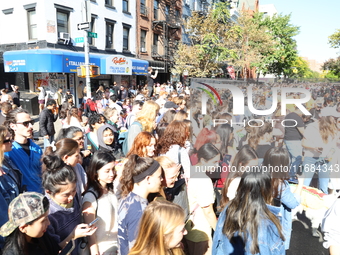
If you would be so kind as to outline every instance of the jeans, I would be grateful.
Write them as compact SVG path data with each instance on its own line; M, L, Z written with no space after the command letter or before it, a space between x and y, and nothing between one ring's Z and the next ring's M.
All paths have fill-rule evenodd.
M293 178L296 174L299 167L302 162L302 142L299 140L284 140L284 142L289 153L291 161L289 176Z
M153 93L153 87L148 87L150 86L147 87L148 91L148 96L149 98L152 97Z
M319 157L305 157L304 160L303 164L304 168L303 176L304 180L304 184L305 186L309 186L313 177L316 171L317 173L318 171L318 176L319 188L323 193L328 194L328 185L330 177L330 175L328 169L330 165L330 163L324 161L323 158Z
M50 135L48 139L44 137L44 149L45 151L46 147L50 146L50 145L54 140L54 135L51 136Z

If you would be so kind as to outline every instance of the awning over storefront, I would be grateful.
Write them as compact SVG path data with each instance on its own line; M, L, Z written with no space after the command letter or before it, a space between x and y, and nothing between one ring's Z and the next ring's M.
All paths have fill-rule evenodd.
M165 62L159 61L147 61L149 62L149 66L151 66L153 70L159 70L157 71L161 73L165 73L167 72L166 67L166 66Z
M135 75L146 75L148 71L147 70L149 65L148 61L136 59L132 58L132 74Z
M85 57L83 52L76 52L63 50L49 49L31 49L33 50L9 51L5 52L3 56L4 58L4 66L5 72L40 72L63 73L77 73L77 67L85 64ZM140 60L119 55L90 54L90 64L99 66L100 68L101 74L114 74L129 75L133 74L138 75L144 75L147 73L148 63L147 61ZM116 60L117 65L112 65L107 63L114 63L112 59ZM116 68L112 67L116 66Z

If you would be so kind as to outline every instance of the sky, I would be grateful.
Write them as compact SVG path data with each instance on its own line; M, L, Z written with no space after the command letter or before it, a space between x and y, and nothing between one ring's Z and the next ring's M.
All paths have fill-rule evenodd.
M291 24L300 27L300 33L295 38L297 42L299 55L303 57L307 57L322 63L331 58L337 58L340 49L331 49L328 43L328 37L336 31L336 29L340 29L340 0L264 0L260 0L260 5L269 4L274 4L279 14L287 15L291 13Z

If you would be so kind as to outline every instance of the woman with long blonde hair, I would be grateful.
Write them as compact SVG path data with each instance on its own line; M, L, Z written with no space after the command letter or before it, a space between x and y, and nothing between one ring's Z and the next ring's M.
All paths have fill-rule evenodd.
M184 254L180 247L180 243L183 237L186 233L185 224L185 215L183 209L177 205L167 201L153 201L145 210L142 217L138 236L134 245L128 254L131 255L180 255Z
M149 100L144 103L142 108L140 112L137 113L135 121L129 128L128 136L127 138L128 146L127 150L128 152L131 148L135 138L139 133L143 131L150 132L152 133L156 126L156 122L155 121L158 114L160 108L158 104L153 101Z

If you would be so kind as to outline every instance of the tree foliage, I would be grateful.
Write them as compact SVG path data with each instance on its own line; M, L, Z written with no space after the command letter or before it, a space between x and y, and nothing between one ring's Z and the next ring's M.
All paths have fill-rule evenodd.
M334 33L330 36L328 37L329 41L328 41L332 48L339 48L340 46L340 29L337 29L335 33Z
M324 63L322 67L323 70L327 71L327 73L324 77L330 80L339 80L340 74L340 57L335 58L337 59L330 59L325 62Z
M216 4L206 15L195 11L185 24L185 31L189 34L192 44L188 45L181 43L175 56L175 63L172 72L182 74L186 70L191 77L209 77L220 71L222 66L233 65L236 71L242 70L245 78L249 78L252 70L265 74L272 73L278 76L282 75L288 77L292 75L292 68L297 60L296 42L293 37L298 34L299 28L290 24L290 15L276 15L271 18L265 17L260 13L256 13L253 17L246 13L242 13L236 22L231 21L227 3L221 2Z

